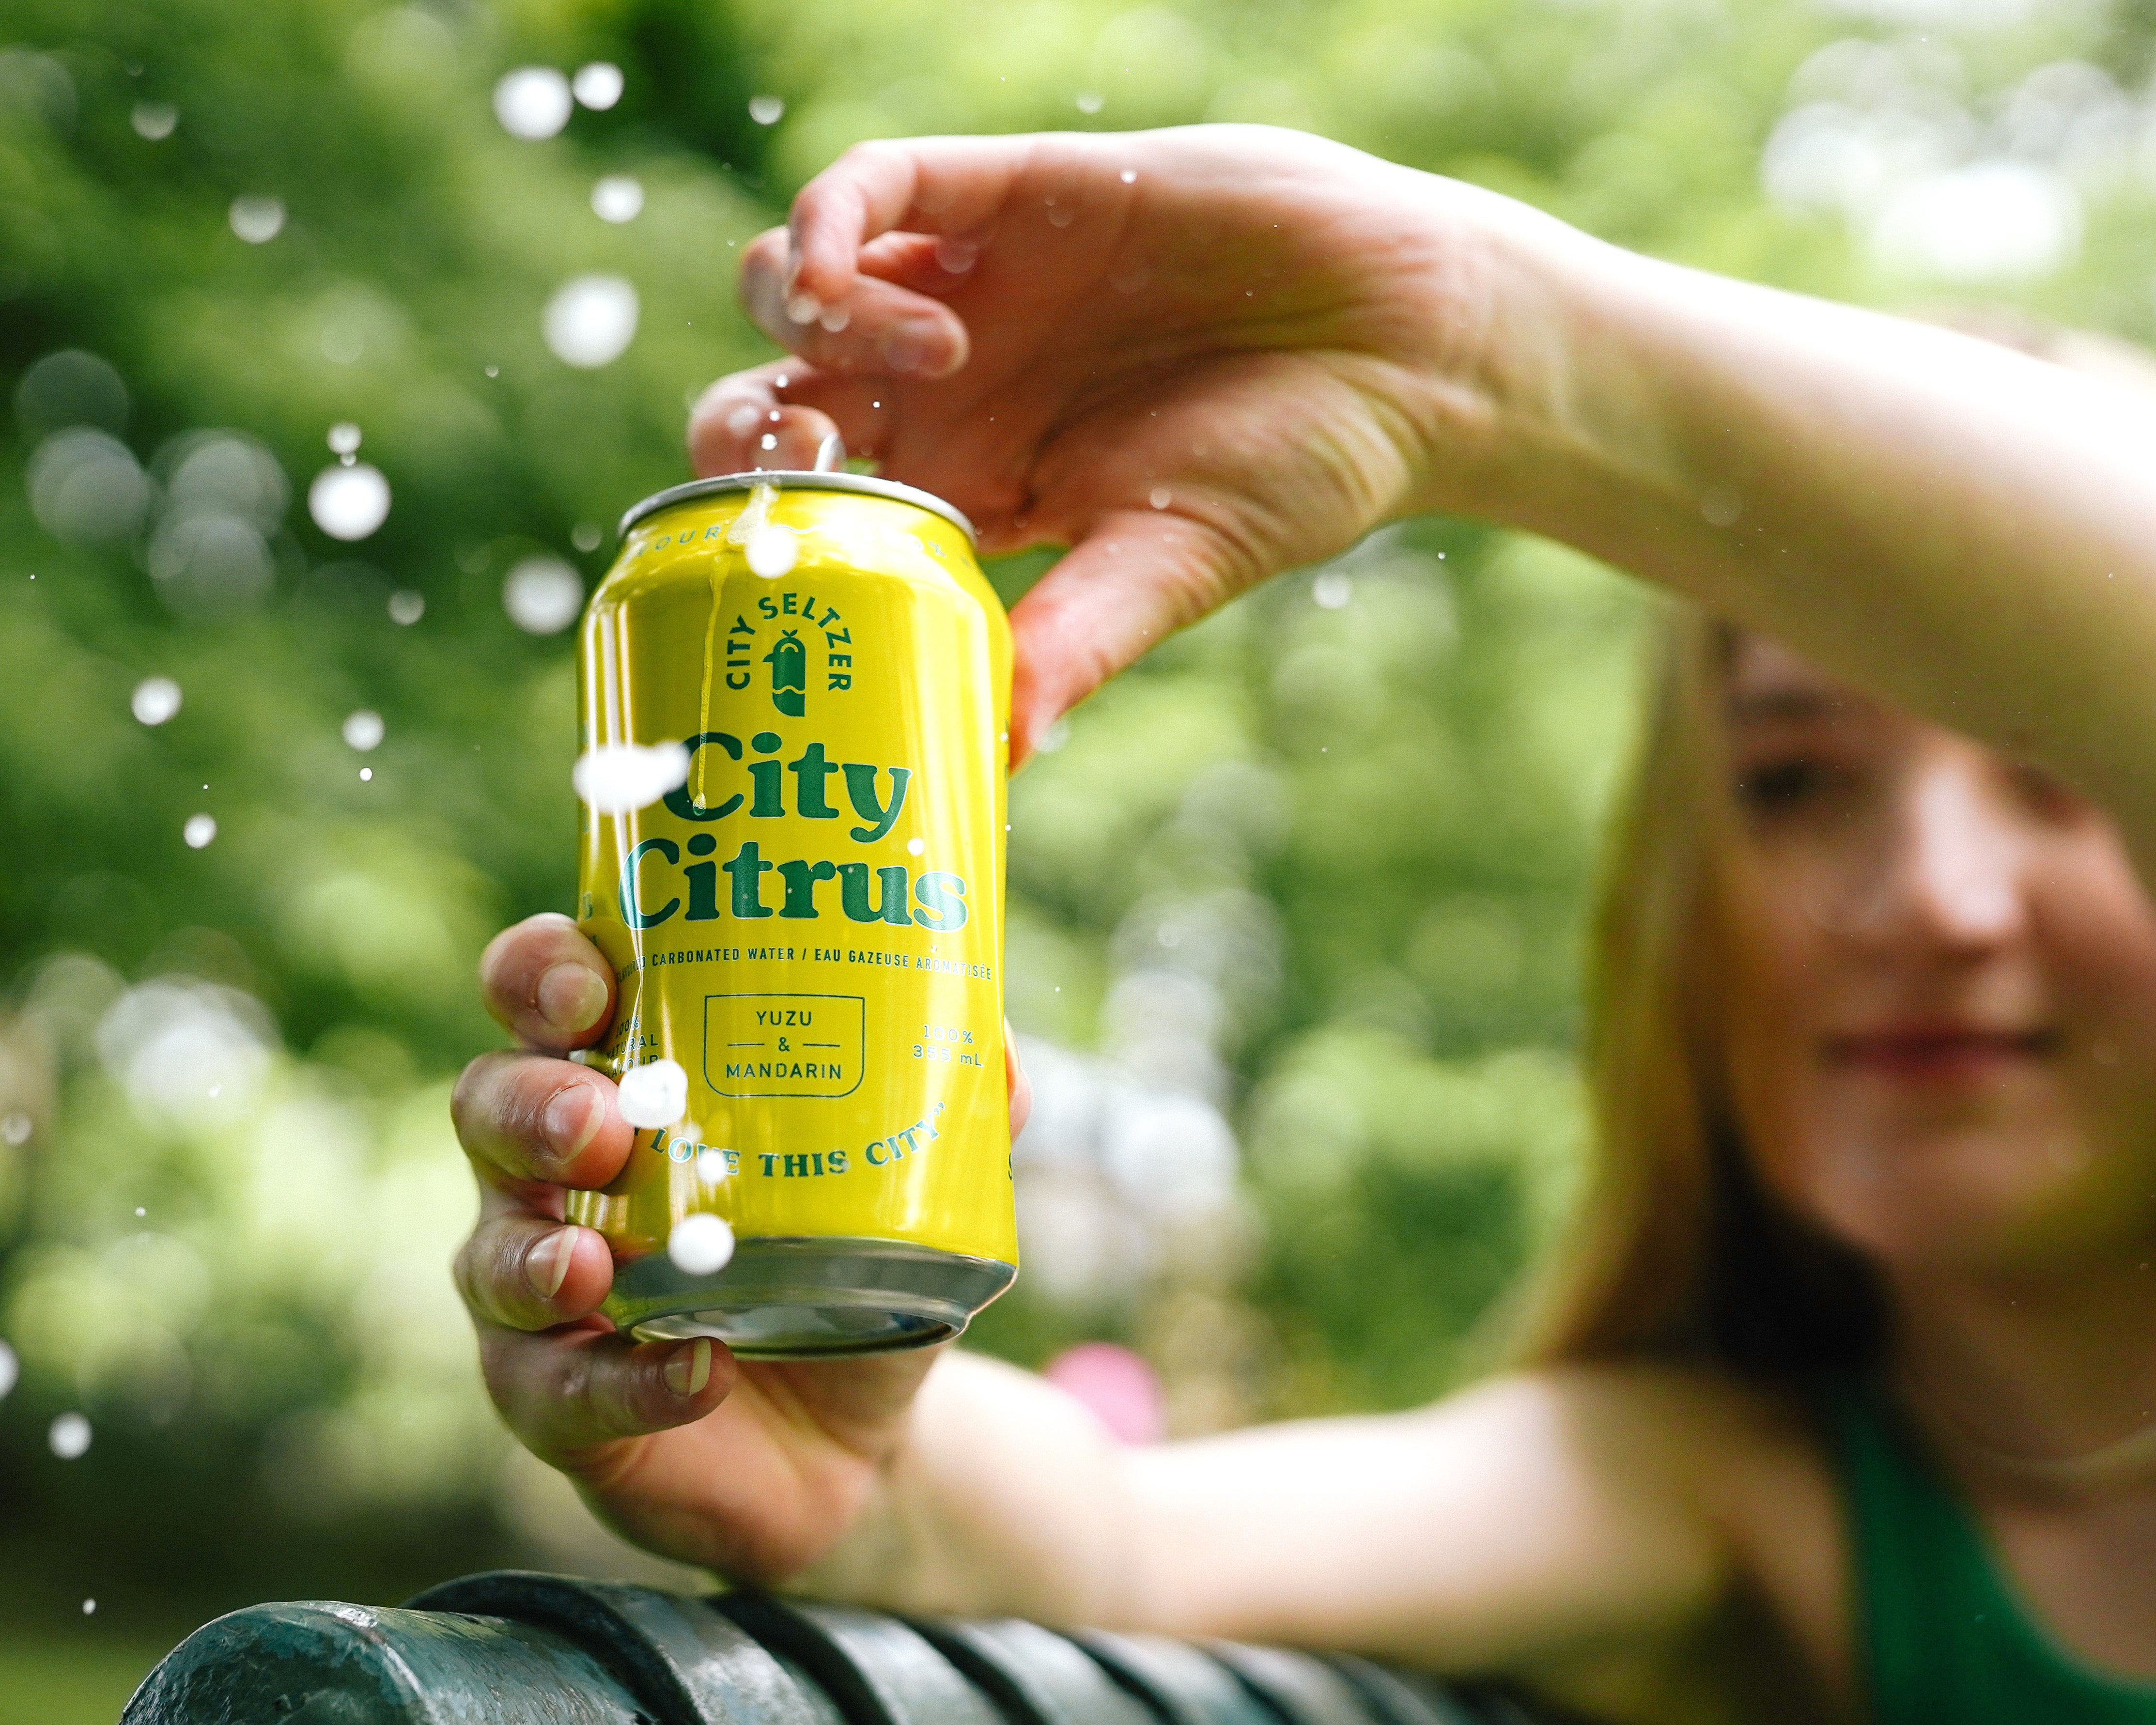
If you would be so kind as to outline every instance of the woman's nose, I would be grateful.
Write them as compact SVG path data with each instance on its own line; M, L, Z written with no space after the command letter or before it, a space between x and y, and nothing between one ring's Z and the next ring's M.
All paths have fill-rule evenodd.
M1996 945L2020 932L2026 914L2022 878L2023 837L2013 810L2005 805L1984 761L1957 748L1946 757L1920 762L1902 786L1878 905L1878 933L1900 934L1959 947L1978 948Z

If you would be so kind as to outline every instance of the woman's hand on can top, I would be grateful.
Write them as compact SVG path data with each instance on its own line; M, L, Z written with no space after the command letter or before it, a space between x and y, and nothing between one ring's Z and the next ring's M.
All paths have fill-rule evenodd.
M745 254L742 291L758 324L798 357L721 379L697 403L689 436L700 472L806 467L831 430L889 477L934 491L968 513L990 553L1055 542L1072 549L1015 609L1014 761L1060 712L1152 644L1272 572L1335 552L1394 514L1476 497L1502 396L1536 387L1516 343L1492 343L1493 307L1516 316L1521 296L1493 285L1525 252L1516 240L1571 231L1494 195L1403 169L1307 135L1255 126L1202 126L1142 134L933 138L857 146L800 192L787 228L762 234Z
M603 1035L615 1009L614 977L603 957L566 916L534 916L497 935L480 964L485 1004L520 1046L480 1056L461 1075L451 1109L480 1189L480 1217L455 1261L455 1280L477 1330L486 1385L506 1424L526 1447L576 1480L596 1509L631 1539L670 1556L749 1579L777 1580L823 1554L845 1530L902 1435L913 1394L933 1358L929 1352L821 1364L742 1365L712 1340L639 1343L616 1332L598 1309L612 1283L613 1255L601 1235L565 1220L567 1190L603 1187L618 1173L632 1145L610 1079L562 1057ZM1014 1131L1023 1123L1026 1088L1012 1065Z

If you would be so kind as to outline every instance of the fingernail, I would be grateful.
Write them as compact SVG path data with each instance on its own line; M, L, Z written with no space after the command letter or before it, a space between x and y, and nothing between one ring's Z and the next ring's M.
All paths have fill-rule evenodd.
M589 1143L603 1117L603 1106L594 1086L577 1083L567 1086L548 1102L542 1115L542 1127L549 1146L562 1161L575 1157Z
M936 322L923 318L900 321L887 333L880 345L880 353L886 366L894 372L925 372L931 368L932 357L941 346L941 329Z
M827 332L838 333L847 328L850 321L850 312L845 306L834 305L823 308L817 318L818 324Z
M526 1255L524 1268L528 1281L542 1297L551 1299L559 1293L572 1261L577 1230L568 1225L551 1231L535 1243Z
M669 1389L677 1395L687 1397L697 1394L707 1385L711 1373L712 1345L709 1338L699 1338L675 1351L663 1367L665 1380Z
M535 993L539 1011L549 1025L559 1031L572 1034L585 1030L596 1023L605 1007L608 990L603 979L586 965L569 960L552 965L540 978Z
M786 303L788 317L794 323L806 325L816 321L822 309L821 302L813 295L802 290L788 294Z

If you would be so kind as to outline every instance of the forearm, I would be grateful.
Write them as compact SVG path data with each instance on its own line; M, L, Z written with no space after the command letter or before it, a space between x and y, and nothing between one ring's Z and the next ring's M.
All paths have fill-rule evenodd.
M1722 1416L1681 1386L1672 1391L1591 1373L1570 1380L1509 1379L1418 1414L1278 1425L1202 1440L1126 1448L1072 1399L1036 1378L976 1357L942 1361L916 1404L912 1428L854 1532L798 1583L814 1592L920 1614L1004 1615L1182 1635L1216 1635L1355 1649L1462 1671L1520 1667L1615 1636L1651 1638L1697 1615L1719 1591L1727 1568L1718 1539L1689 1497L1695 1473L1673 1433L1714 1426Z
M1478 495L1438 499L1568 542L1771 634L1920 711L2001 747L2038 754L2107 803L2148 858L2156 827L2156 781L2147 743L2156 727L2156 397L2149 401L1975 338L1662 264L1528 220L1500 250L1519 295L1492 338L1535 359L1495 381L1491 460L1473 476Z
M1022 1616L1060 1623L1129 1624L1137 1527L1122 1446L1081 1404L1037 1378L983 1357L953 1352L937 1363L913 1405L907 1435L881 1472L863 1513L839 1545L795 1582L820 1594L914 1613Z

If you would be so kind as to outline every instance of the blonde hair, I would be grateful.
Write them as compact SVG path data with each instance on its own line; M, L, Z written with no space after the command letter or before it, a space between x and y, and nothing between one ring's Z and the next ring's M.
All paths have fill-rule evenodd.
M1883 1311L1873 1276L1859 1258L1774 1204L1753 1175L1730 1103L1722 1024L1729 940L1722 862L1737 835L1723 714L1736 632L1686 604L1670 601L1661 634L1646 726L1606 857L1591 956L1586 1063L1594 1158L1571 1232L1553 1255L1528 1310L1524 1357L1530 1363L1646 1358L1710 1361L1748 1373L1787 1376L1863 1366L1881 1345Z

